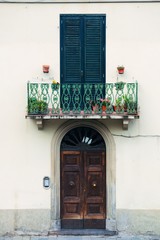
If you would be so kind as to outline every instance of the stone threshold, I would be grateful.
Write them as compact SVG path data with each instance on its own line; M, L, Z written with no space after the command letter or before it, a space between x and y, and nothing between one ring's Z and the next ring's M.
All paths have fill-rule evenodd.
M50 230L49 235L64 235L69 236L67 235L74 236L101 236L99 235L104 236L112 236L117 235L117 232L115 231L111 231L103 229L60 229L62 230L51 231Z

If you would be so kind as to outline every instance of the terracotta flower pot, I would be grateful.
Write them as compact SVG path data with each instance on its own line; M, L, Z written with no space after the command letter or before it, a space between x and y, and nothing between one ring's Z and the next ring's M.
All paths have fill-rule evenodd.
M117 67L118 73L120 74L124 74L124 67Z
M106 111L106 106L102 105L102 111Z
M51 66L47 65L43 65L43 73L49 73L49 67Z

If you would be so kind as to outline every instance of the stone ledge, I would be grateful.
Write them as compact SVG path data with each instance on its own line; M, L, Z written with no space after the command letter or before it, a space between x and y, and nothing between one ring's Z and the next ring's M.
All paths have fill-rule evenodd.
M122 129L124 130L128 130L128 126L130 121L135 119L139 119L139 115L137 114L133 115L123 114L92 114L94 115L88 114L82 114L84 115L78 114L68 114L64 115L56 114L58 115L54 114L56 115L26 115L25 118L34 119L36 122L38 129L38 130L42 130L44 127L44 121L47 120L59 120L63 119L67 120L74 119L80 119L80 120L85 119L100 120L100 119L121 120L122 122Z
M72 236L110 236L117 235L117 232L116 231L112 231L100 229L85 229L81 230L77 229L63 229L55 231L51 231L50 230L49 235L55 235Z

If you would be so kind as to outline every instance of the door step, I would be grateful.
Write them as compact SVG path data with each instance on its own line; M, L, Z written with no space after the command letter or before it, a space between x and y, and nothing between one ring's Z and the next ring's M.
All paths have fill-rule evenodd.
M92 230L90 229L94 230L96 229L99 230L105 230L105 219L61 219L61 229L65 230L70 229L81 230L85 229Z
M60 229L62 230L51 231L50 230L49 235L65 235L69 236L67 235L76 236L83 236L87 235L88 237L88 235L101 236L99 235L104 236L110 236L117 235L117 232L115 231L111 231L103 229L81 229L83 230L75 229Z

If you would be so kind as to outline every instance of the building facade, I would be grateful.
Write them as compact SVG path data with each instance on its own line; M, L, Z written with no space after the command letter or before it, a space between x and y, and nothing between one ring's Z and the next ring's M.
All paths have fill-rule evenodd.
M159 102L159 71L160 35L159 31L160 17L160 3L147 1L143 2L133 1L56 1L0 1L0 43L1 97L2 101L1 126L0 188L1 192L0 205L0 235L18 232L35 232L42 233L64 229L104 229L115 232L150 234L160 234L160 195L159 190L160 178L159 172L160 166L160 134L158 106ZM127 114L124 109L114 111L114 101L118 98L124 101L124 91L115 87L117 82L125 84L128 96L136 102L136 106L129 105ZM47 113L43 114L34 111L36 97L47 102ZM109 103L106 112L99 110L103 102L101 98L106 98L106 92ZM95 113L90 105L92 100L97 101L98 108ZM116 68L121 65L125 66L124 74L119 74ZM49 65L49 73L43 73L42 65ZM41 108L46 106L41 101ZM30 114L30 105L33 111Z

